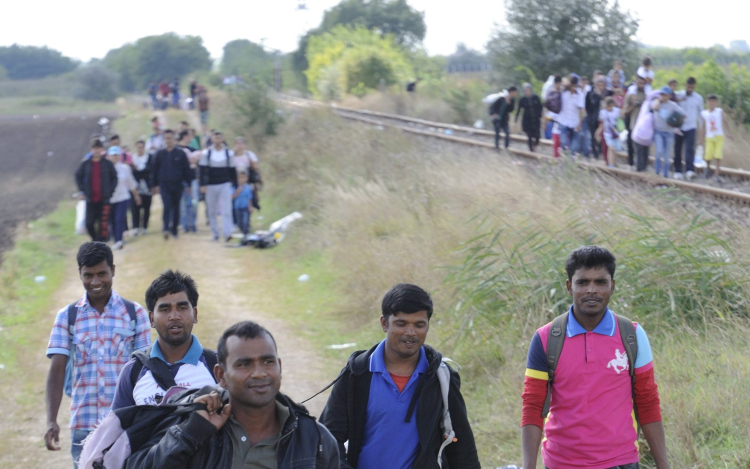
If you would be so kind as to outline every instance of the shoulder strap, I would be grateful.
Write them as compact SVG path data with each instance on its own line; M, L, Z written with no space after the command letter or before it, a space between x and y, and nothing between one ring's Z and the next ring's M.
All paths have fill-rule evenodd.
M123 302L130 317L132 329L135 330L135 326L137 319L135 304L127 299L121 298L122 302Z
M547 393L541 416L545 418L548 416L551 402L551 390L554 379L554 375L563 346L565 338L568 318L568 311L553 320L549 332L546 355L549 370L548 374Z
M437 456L439 468L442 468L442 454L444 450L448 445L457 441L456 435L452 425L452 420L450 415L449 406L450 370L447 362L456 363L448 358L443 358L437 370L437 376L441 391L443 407L443 412L442 419L440 423L443 430L443 436L444 440L441 445ZM460 366L456 364L456 365L460 372Z
M140 364L138 372L140 372L140 368L145 367L152 372L155 381L165 391L176 385L173 377L166 364L161 360L157 358L150 358L150 352L151 348L150 347L143 351L137 351L132 354ZM136 381L138 375L136 373ZM134 380L132 384L136 384Z
M635 402L635 363L638 352L638 347L634 324L631 320L623 316L617 315L616 316L622 342L626 350L629 367L629 374L631 379L632 397L636 420L639 421Z
M218 381L215 376L214 372L215 366L218 362L217 352L213 350L204 348L203 351L203 356L205 360L211 375L214 381L218 383Z
M68 305L68 329L71 342L74 335L74 327L77 315L78 308L77 305L77 301Z

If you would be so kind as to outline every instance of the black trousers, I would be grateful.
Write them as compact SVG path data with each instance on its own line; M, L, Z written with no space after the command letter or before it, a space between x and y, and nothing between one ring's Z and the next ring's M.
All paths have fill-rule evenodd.
M493 120L493 124L495 132L495 147L499 149L500 134L501 130L505 132L505 148L509 147L510 138L509 125L507 121Z
M171 232L173 236L177 236L180 217L180 202L183 191L182 185L164 185L160 187L160 192L164 208L163 209L163 232Z
M131 210L133 226L134 229L142 228L147 230L150 216L150 211L152 200L152 195L145 195L141 194L141 205L139 206L135 204L135 200L131 198Z
M627 138L627 142L628 164L630 166L635 166L634 159L634 154L635 152L634 143L632 140L632 130L629 130ZM626 128L630 129L630 125L631 117L629 114L624 117L624 121Z
M636 167L637 171L644 171L647 169L649 158L649 147L638 144L634 142L634 146L637 154Z
M86 206L86 227L89 235L93 241L99 241L106 242L109 238L109 221L110 205L102 202L93 202L87 201Z

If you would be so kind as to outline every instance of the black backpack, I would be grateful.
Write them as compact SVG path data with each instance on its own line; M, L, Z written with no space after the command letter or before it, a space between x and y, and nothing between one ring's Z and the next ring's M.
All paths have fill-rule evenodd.
M553 319L549 332L547 346L547 361L549 369L548 374L547 393L546 398L542 412L542 417L546 419L549 413L551 397L551 391L554 379L554 375L563 346L566 335L567 322L569 311ZM629 367L629 373L631 380L631 386L633 397L633 403L636 419L638 421L637 409L635 407L635 362L638 351L638 345L634 326L631 320L623 316L615 315L618 325L622 342L627 354Z
M150 356L152 347L150 346L142 351L136 351L131 356L137 359L132 368L130 376L131 382L134 386L143 367L151 371L155 381L165 391L176 385L174 377L164 361ZM210 372L215 382L217 381L213 371L218 361L217 354L214 350L203 348L203 355Z
M548 93L545 99L544 107L551 112L557 114L561 112L562 106L562 93L553 90Z

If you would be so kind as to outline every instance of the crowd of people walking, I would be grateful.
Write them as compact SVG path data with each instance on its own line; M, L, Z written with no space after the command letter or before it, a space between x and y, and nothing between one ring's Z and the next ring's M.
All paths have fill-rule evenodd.
M222 132L213 130L206 134L204 143L188 122L182 121L177 130L165 129L158 117L152 117L152 134L146 139L140 139L135 142L133 154L120 144L119 135L114 135L106 143L98 138L93 140L90 151L79 165L74 177L82 200L86 200L85 223L86 230L93 241L113 241L113 249L123 249L124 235L141 236L148 232L153 196L160 195L163 207L161 232L164 239L177 238L182 234L196 233L198 229L196 221L200 202L204 202L207 221L214 240L230 241L235 230L247 235L250 231L251 212L260 209L259 195L262 185L257 155L248 149L244 137L235 138L233 149L226 145Z
M606 75L599 70L594 71L591 82L587 77L572 73L566 76L551 76L543 86L541 97L534 93L532 84L523 84L523 97L516 103L517 87L511 86L490 104L489 110L495 131L495 145L499 150L501 132L505 133L504 146L508 149L510 142L509 122L512 111L516 109L515 121L523 112L522 129L527 136L529 151L535 151L543 131L545 138L552 140L554 156L566 155L571 157L600 158L609 166L616 166L618 152L626 150L629 170L644 171L648 168L650 147L655 147L655 173L669 178L670 168L674 179L693 179L696 175L696 149L703 149L702 157L707 166L703 176L723 183L720 173L723 151L724 135L732 139L730 128L717 96L710 93L705 99L695 91L697 80L692 77L687 79L682 90L678 90L679 84L674 78L662 86L655 86L651 58L645 57L629 85L621 62L616 62Z

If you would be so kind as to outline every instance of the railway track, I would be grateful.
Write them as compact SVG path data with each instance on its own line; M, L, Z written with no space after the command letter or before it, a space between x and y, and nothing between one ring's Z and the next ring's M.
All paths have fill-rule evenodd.
M351 120L377 126L393 128L408 133L440 139L466 145L494 149L494 132L482 129L430 121L382 112L355 109L322 103L309 99L279 96L279 100L289 105L297 107L317 107L328 108L341 117ZM607 167L601 161L579 158L574 162L584 168L608 174L619 178L635 180L655 186L670 186L697 193L705 194L742 204L750 205L750 171L722 167L722 174L726 180L721 185L713 180L704 180L700 174L692 181L666 179L650 172L631 172L621 160L614 168ZM543 139L535 152L511 147L506 151L516 156L555 164L559 164L563 158L553 158L552 153L552 141ZM515 142L521 142L526 146L526 136L512 135L511 139ZM627 159L625 154L620 157Z

